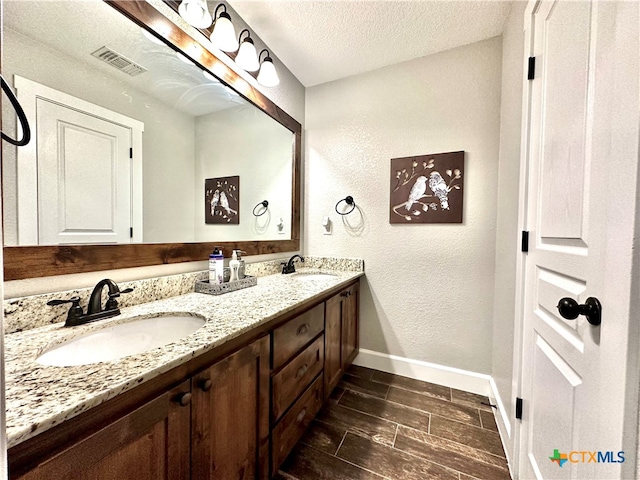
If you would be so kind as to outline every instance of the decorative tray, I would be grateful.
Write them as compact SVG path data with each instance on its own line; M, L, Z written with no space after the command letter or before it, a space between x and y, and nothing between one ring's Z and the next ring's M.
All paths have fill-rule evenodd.
M257 285L257 278L255 277L246 276L245 278L240 280L213 285L210 284L208 280L202 281L196 281L195 286L195 292L213 295L219 295L246 288Z

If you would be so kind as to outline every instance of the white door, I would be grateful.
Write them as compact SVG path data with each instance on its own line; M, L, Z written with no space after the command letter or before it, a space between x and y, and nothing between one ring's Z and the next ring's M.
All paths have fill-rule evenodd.
M86 243L142 242L142 187L142 137L145 124L132 118L14 74L14 86L34 134L33 142L17 150L17 202L18 246ZM133 226L133 239L129 236Z
M637 349L637 317L630 323L631 307L636 297L631 295L638 153L638 3L551 0L531 3L525 21L530 21L536 78L529 82L529 99L527 210L524 224L530 232L529 251L525 260L522 378L523 417L520 433L519 478L524 479L603 479L632 478L634 474L638 376L636 362L627 358ZM584 304L588 297L597 297L602 305L602 325L593 327L582 314L575 321L561 317L556 305L565 296Z
M38 194L38 227L39 245L97 243L125 243L130 241L131 215L131 132L129 128L38 97L36 102L37 120Z

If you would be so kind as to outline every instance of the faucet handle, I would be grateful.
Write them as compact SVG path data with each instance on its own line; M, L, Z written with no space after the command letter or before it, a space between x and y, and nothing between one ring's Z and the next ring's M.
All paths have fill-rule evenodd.
M56 306L68 303L72 304L68 312L66 321L65 326L70 326L74 325L74 321L78 319L84 315L83 309L79 304L81 297L75 296L66 300L58 299L50 300L46 305L52 306Z
M135 289L131 288L128 288L123 290L108 294L108 299L106 304L105 307L106 310L109 310L118 308L118 304L116 300L121 294L128 293L132 292Z

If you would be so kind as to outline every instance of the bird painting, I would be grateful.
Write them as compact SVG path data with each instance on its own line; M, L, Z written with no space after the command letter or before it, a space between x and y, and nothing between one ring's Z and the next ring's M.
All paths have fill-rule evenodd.
M440 201L441 208L444 210L449 210L448 196L450 189L440 174L436 170L430 174L429 183L429 187L434 194Z
M205 179L205 224L239 224L239 213L240 209L239 200L239 176L233 176L229 177L224 177Z
M425 194L426 190L426 186L427 178L424 176L419 176L416 180L410 191L408 199L405 205L406 210L410 211L414 203L421 198Z

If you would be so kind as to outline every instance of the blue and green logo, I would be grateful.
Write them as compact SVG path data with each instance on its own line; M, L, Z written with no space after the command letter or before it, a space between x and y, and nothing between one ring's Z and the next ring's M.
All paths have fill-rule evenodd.
M615 452L611 451L572 451L568 453L561 453L558 449L554 449L554 454L548 458L553 462L557 463L560 468L567 462L574 463L623 463L625 460L624 451Z

